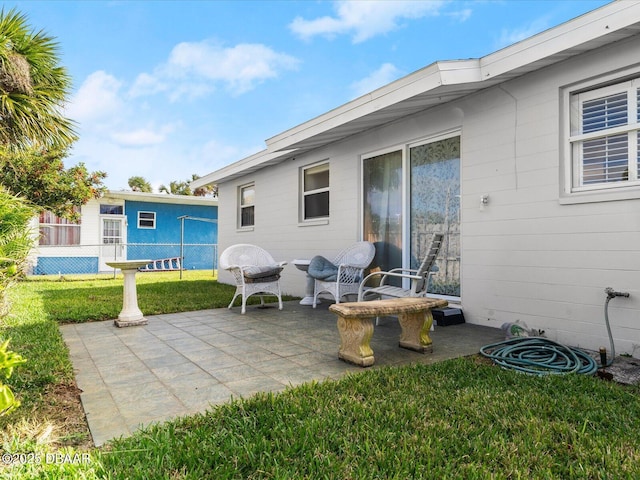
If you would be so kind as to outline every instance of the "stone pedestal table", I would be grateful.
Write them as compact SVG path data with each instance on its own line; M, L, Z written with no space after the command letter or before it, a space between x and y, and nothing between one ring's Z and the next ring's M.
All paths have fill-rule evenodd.
M106 262L107 265L115 269L120 269L124 277L123 294L123 308L118 317L113 323L118 327L123 327L140 325L144 325L148 323L138 306L135 275L139 268L152 262L152 260L129 260L127 261L122 261Z

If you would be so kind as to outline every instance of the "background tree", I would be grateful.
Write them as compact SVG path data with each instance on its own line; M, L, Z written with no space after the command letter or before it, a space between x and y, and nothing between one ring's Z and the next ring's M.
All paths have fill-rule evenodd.
M64 117L61 112L71 87L71 79L66 70L59 65L58 52L58 45L52 38L41 31L35 32L28 26L26 17L13 9L6 13L3 8L0 12L0 90L0 146L9 149L18 149L33 147L45 148L69 146L76 138L72 121Z
M144 177L140 176L133 176L128 179L128 184L132 191L138 192L142 192L151 193L152 191L152 186Z
M65 170L62 159L66 157L68 148L76 139L72 121L62 115L65 101L70 92L71 79L66 70L59 63L57 43L42 31L35 32L28 26L26 17L13 10L5 13L4 8L0 13L0 99L0 184L15 195L20 196L40 209L48 209L60 216L73 217L74 208L101 194L104 189L101 182L107 175L103 172L89 173L83 163Z
M196 189L192 191L190 186L191 182L200 178L197 174L192 174L191 179L184 181L174 181L170 182L169 186L161 185L158 191L170 194L179 195L210 196L217 196L217 186L208 185Z
M41 151L30 149L23 151L8 152L0 149L0 184L13 194L21 196L39 210L49 210L58 216L78 220L77 207L86 204L88 200L99 197L107 188L101 183L106 176L104 172L88 172L85 165L81 163L65 170L63 159L66 155L66 151L59 150Z
M218 190L217 185L205 185L205 186L197 188L193 191L193 195L198 196L213 196L217 197ZM192 174L192 178L191 181L194 181L202 177L196 174Z
M171 181L168 187L164 185L159 186L159 191L162 192L175 195L193 195L188 181Z

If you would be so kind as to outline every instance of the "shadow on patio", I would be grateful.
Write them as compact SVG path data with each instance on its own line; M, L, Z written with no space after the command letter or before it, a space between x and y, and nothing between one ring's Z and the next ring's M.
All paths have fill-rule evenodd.
M240 315L240 307L151 316L147 326L116 328L111 321L63 325L61 329L75 369L78 387L83 391L81 398L94 442L98 446L115 437L129 435L141 425L204 411L211 405L228 401L231 397L248 396L261 391L280 391L290 386L314 380L335 379L346 373L367 370L337 359L340 339L336 324L337 317L328 311L328 302L315 309L286 301L281 312L272 304L264 308L249 306L245 315ZM430 363L477 353L480 346L504 339L502 330L468 324L438 327L432 333L433 353L423 354L397 347L401 328L394 318L385 318L375 329L371 344L375 357L374 368L412 363Z

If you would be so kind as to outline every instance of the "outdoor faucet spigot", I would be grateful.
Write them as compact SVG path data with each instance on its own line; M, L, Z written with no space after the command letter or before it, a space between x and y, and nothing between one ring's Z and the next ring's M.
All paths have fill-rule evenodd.
M610 299L620 296L618 297L623 297L627 298L631 295L627 292L623 292L612 290L614 289L610 287L606 287L608 288L605 288L605 292L608 298Z

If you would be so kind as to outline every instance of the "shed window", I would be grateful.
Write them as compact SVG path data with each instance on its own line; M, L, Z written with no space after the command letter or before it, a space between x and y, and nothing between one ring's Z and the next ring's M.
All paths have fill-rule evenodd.
M329 185L329 163L323 163L303 168L302 171L302 220L308 220L329 217L329 202L330 198Z
M147 212L139 211L138 214L138 228L143 229L156 229L156 212Z

